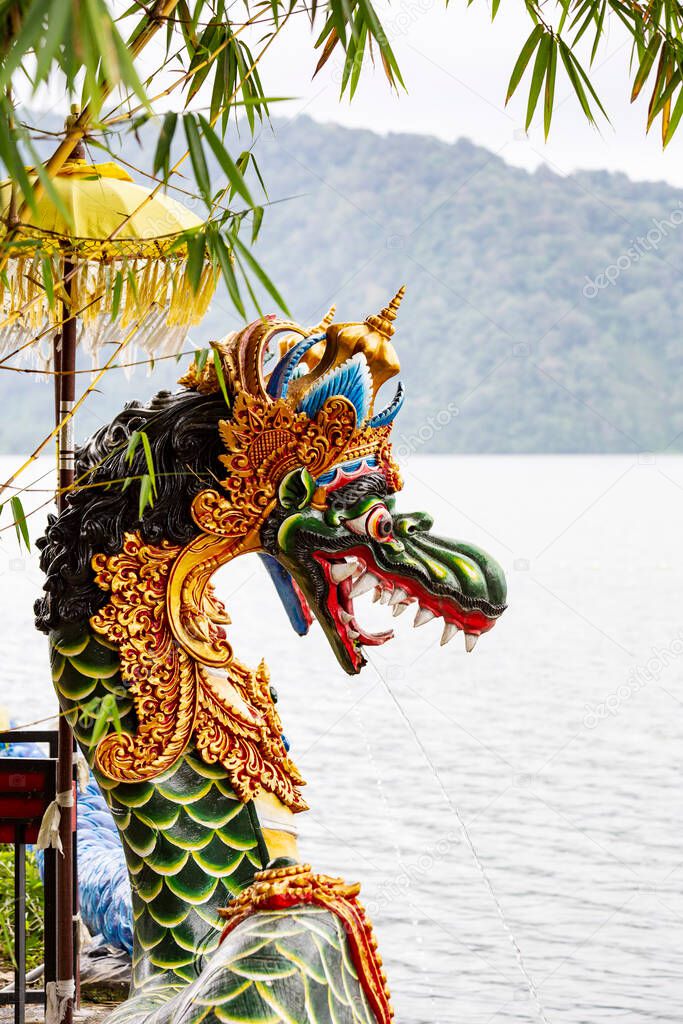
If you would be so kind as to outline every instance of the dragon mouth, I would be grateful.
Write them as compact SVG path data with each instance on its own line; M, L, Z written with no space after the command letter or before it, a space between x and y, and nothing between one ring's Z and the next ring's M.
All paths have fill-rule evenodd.
M443 647L459 632L463 632L465 649L469 653L473 650L480 635L492 628L505 606L495 606L483 599L446 591L439 593L426 588L422 582L411 575L399 573L394 566L390 573L379 565L368 548L359 546L339 555L321 551L312 552L312 556L322 570L327 585L326 610L355 669L361 668L365 662L361 647L380 646L394 637L392 629L377 633L368 632L359 624L354 607L354 599L373 591L373 600L388 606L395 618L412 606L416 612L414 626L418 627L438 617L443 618L443 630L440 642Z

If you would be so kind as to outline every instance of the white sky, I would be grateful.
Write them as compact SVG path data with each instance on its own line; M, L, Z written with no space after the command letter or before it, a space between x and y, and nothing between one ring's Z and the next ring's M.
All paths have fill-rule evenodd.
M339 103L339 59L330 71L324 70L312 83L310 77L316 61L311 54L311 36L303 22L290 31L284 44L273 48L265 83L275 94L301 97L294 103L280 106L280 113L304 112L318 120L331 121L381 132L413 132L435 135L449 142L463 136L500 154L507 161L530 169L545 161L560 174L579 168L622 170L635 179L666 180L683 186L683 129L663 154L658 122L646 138L645 115L649 94L631 107L629 74L630 46L626 30L616 22L610 26L610 35L596 58L593 73L598 93L612 119L612 126L602 121L599 131L589 126L572 94L562 66L558 67L556 92L557 104L548 144L543 142L542 113L538 111L528 139L523 131L526 103L526 77L506 111L504 100L512 67L531 26L520 0L504 0L492 25L486 0L476 0L469 9L462 0L452 0L447 10L441 0L395 0L392 6L378 5L409 93L391 94L380 65L374 72L370 66L351 104L347 98Z
M664 153L658 124L645 136L645 114L650 95L645 89L637 104L630 106L630 40L624 28L613 18L607 38L597 56L591 75L613 124L600 119L598 131L587 123L566 79L562 65L558 64L555 114L548 144L543 141L541 108L537 113L528 137L523 131L529 71L507 110L503 105L510 73L531 26L521 0L503 0L496 21L491 24L487 0L475 0L469 9L463 0L452 0L447 10L442 0L379 0L375 3L401 68L409 92L391 92L380 65L375 69L368 63L353 101L339 99L341 57L333 57L315 80L311 76L319 55L313 52L313 38L305 15L297 15L270 49L260 70L267 95L295 97L291 102L274 104L273 115L284 119L302 112L320 121L330 121L380 132L406 132L432 135L451 142L462 136L495 152L510 163L531 169L545 162L561 175L581 167L620 170L637 180L665 180L683 187L683 127ZM148 74L162 61L161 39L140 70ZM64 108L63 95L53 92L41 96L37 106ZM160 90L172 80L166 76L158 76ZM201 91L197 100L207 103Z

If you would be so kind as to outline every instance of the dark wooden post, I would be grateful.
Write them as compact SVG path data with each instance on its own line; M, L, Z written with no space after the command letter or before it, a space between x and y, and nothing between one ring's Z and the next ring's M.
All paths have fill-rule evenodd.
M59 424L67 417L58 434L58 511L65 508L67 490L74 482L74 440L72 412L75 399L75 379L77 319L65 310L65 320L60 334L55 337L54 354L56 411L56 420ZM74 946L74 909L73 844L72 809L63 807L60 822L60 833L63 855L57 859L57 988L64 991L75 979ZM73 787L73 733L64 715L59 714L57 788L58 793L71 792ZM70 296L74 267L70 261L65 260L63 266L65 295ZM73 998L68 998L60 1024L73 1024Z

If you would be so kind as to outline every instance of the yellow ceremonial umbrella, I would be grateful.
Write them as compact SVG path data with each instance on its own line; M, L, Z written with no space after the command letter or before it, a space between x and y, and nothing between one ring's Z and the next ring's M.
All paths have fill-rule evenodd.
M0 284L0 356L20 349L38 365L51 365L51 327L62 323L64 309L77 319L77 342L94 357L106 343L120 338L123 331L135 326L134 344L151 354L166 355L179 351L191 326L199 322L206 312L216 285L216 273L207 260L202 268L198 289L188 287L186 232L199 227L202 221L183 205L160 191L154 193L135 183L126 170L115 163L91 164L81 158L68 161L52 183L59 202L43 190L34 212L27 210L24 221L15 229L8 264ZM6 220L10 205L12 182L0 183L0 215ZM66 288L59 288L57 302L46 279L47 260L51 263L47 276L65 281L64 264L70 265Z

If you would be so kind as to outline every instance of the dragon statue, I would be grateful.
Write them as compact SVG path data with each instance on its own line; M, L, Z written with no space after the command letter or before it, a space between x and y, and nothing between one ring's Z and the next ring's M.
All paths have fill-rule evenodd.
M404 399L401 384L387 408L375 409L377 392L400 368L391 338L403 288L385 309L360 323L323 323L311 329L267 316L213 346L214 359L193 361L177 393L160 392L148 405L133 403L77 451L77 487L59 517L51 516L40 549L46 592L36 605L37 626L50 636L53 679L63 708L94 773L121 836L132 892L133 947L131 996L108 1017L108 1024L217 1024L221 1022L310 1022L389 1024L393 1015L381 958L356 885L313 872L297 853L296 816L306 810L302 779L287 747L266 665L248 668L233 653L228 614L212 589L212 574L235 557L256 552L264 559L296 633L305 634L316 617L344 670L357 674L365 664L364 648L388 642L392 631L372 634L359 623L353 601L367 591L397 614L413 605L417 625L441 617L444 643L462 630L467 651L503 612L507 587L496 561L473 545L435 537L427 513L400 514L394 502L402 481L390 447L391 425ZM156 494L140 515L139 488L129 482L147 475L152 455ZM93 708L115 706L104 734Z

